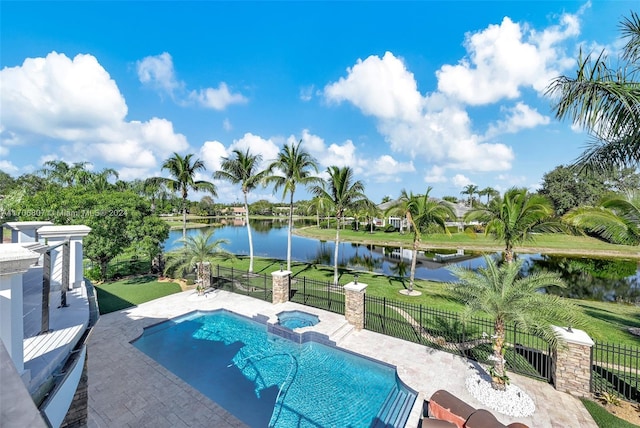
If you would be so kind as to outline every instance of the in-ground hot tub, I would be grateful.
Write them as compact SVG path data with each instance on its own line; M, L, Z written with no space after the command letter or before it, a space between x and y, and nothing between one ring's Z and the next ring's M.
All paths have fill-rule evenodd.
M320 321L318 316L313 314L297 310L291 311L284 311L278 314L277 313L278 321L278 325L280 325L291 330L298 328L307 327L316 325Z

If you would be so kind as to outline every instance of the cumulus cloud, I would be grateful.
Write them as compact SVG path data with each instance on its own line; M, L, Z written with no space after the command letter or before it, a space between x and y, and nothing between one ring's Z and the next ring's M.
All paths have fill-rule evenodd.
M302 132L302 147L310 153L318 162L321 173L326 167L334 165L339 167L350 166L356 174L363 173L366 169L369 161L364 156L356 154L357 148L351 140L347 140L341 143L332 143L327 145L322 137L311 134L306 128ZM301 140L292 135L287 140L287 144L294 144Z
M473 184L473 183L469 178L462 174L457 174L453 176L451 180L454 185L461 188L471 184Z
M490 126L485 137L490 138L496 135L504 133L515 133L523 129L533 128L542 125L546 125L550 123L550 118L541 114L535 109L527 105L522 102L518 102L513 108L505 108L501 110L506 111L506 120L498 121Z
M169 95L180 104L184 104L194 103L202 107L218 110L223 110L230 105L235 104L243 104L248 101L246 97L239 93L234 93L230 91L228 85L224 82L220 82L217 88L210 87L198 90L193 90L187 93L186 88L187 86L185 82L177 79L172 57L169 53L165 52L159 55L146 57L141 60L137 61L136 66L138 77L141 83L158 91Z
M566 14L561 17L559 25L551 26L540 32L529 29L527 25L513 22L508 16L498 25L492 25L479 32L467 34L465 44L468 55L455 65L444 65L437 73L439 91L467 104L478 105L492 103L504 98L512 99L520 96L520 87L531 87L542 94L550 80L573 63L573 60L567 57L559 45L563 41L579 34L580 28L578 18L574 15Z
M445 175L446 169L440 166L435 165L429 169L424 178L424 181L428 183L442 183L448 181Z
M0 159L0 170L10 175L15 175L19 172L19 168L14 165L11 161Z
M165 52L159 55L146 57L136 62L136 68L139 80L143 84L166 93L173 98L175 91L183 87L184 83L177 80L174 69L172 57L169 53Z
M6 134L12 136L13 140L25 144L44 139L57 144L58 149L70 160L79 156L84 160L98 159L113 162L114 169L123 166L134 168L152 168L173 151L181 151L189 148L185 136L175 132L172 123L164 119L153 118L148 121L126 121L127 105L114 80L92 55L78 55L72 59L63 54L53 52L42 58L28 58L19 66L7 68L0 71L0 102L3 111L0 119L4 146Z
M373 181L378 182L401 182L402 178L401 174L414 172L415 168L412 162L399 162L390 155L382 155L370 163L370 167L364 172L364 175L372 177Z
M223 110L228 106L232 104L244 104L249 100L240 93L232 93L225 82L221 82L217 88L208 88L197 91L192 91L189 96L189 98L204 107L219 110Z
M324 90L325 97L331 102L349 101L362 110L365 114L374 116L381 119L399 120L416 120L421 108L422 98L417 89L417 85L412 73L407 70L401 59L397 58L390 52L386 52L382 58L374 55L370 56L363 61L359 59L353 67L347 69L347 77L340 78L337 82L327 85Z

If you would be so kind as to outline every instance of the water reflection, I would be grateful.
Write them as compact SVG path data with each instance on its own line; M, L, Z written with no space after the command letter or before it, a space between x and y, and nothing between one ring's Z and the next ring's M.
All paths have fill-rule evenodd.
M522 273L535 272L543 269L560 272L568 287L561 290L550 288L548 292L577 298L627 301L632 302L640 300L640 270L637 261L621 260L609 260L546 256L534 254L518 256L526 260ZM385 274L400 280L410 277L411 249L374 245L357 244L342 242L339 249L339 266ZM287 220L252 220L251 225L254 232L254 255L285 260L287 249ZM452 281L456 279L446 267L453 263L474 269L485 265L481 254L466 254L443 259L437 253L420 251L418 255L416 270L416 278L438 281ZM333 265L334 241L324 241L293 235L292 240L292 260L315 264ZM225 238L231 242L223 247L236 254L245 255L249 253L246 227L229 225L215 228L215 239ZM171 231L169 239L165 244L166 251L177 247L176 240L181 237L181 230ZM189 229L188 234L199 233L199 229ZM456 253L444 250L440 253ZM305 224L296 223L297 227Z

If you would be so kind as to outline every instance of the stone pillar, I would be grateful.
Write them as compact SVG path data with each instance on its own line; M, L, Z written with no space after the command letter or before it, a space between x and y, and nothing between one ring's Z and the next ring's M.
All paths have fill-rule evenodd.
M211 263L209 262L202 262L202 278L197 278L201 281L200 283L202 287L203 291L211 287Z
M568 393L573 395L586 397L590 395L591 365L591 349L594 344L593 340L583 330L563 328L554 326L553 327L559 337L559 341L564 343L565 346L560 345L553 351L552 367L551 367L554 385L557 390Z
M281 270L272 272L272 303L274 304L283 303L289 301L290 289L290 276L292 272L287 270Z
M82 240L91 230L88 226L80 225L71 225L67 226L43 226L37 230L38 235L43 239L45 239L47 244L51 246L59 244L68 240L70 248L69 277L70 288L79 288L83 283L83 244ZM62 259L62 248L58 247L57 249L52 251L52 269L59 269L53 260ZM52 277L58 280L57 276ZM54 256L54 252L59 253Z
M344 286L345 294L345 317L348 322L353 325L359 330L364 328L365 320L365 290L368 284L359 283L354 281L349 283Z
M23 222L8 222L2 225L12 230L12 243L20 243L39 242L39 237L37 231L40 227L53 225L53 223L49 221L27 221Z
M20 376L24 371L24 358L23 341L24 337L23 310L23 289L22 276L32 264L36 263L40 255L25 248L21 244L13 243L0 246L0 337Z

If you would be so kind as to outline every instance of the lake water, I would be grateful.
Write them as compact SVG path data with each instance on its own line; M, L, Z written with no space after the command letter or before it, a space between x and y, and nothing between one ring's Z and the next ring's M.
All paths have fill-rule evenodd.
M521 254L517 257L525 259L524 269L525 273L543 269L560 272L568 287L562 290L547 290L550 292L570 297L601 300L621 300L633 302L640 300L640 264L636 261L546 256L538 254ZM404 278L409 278L411 261L411 249L340 242L338 265L352 269L379 273ZM259 220L251 223L255 256L286 260L287 248L287 222ZM320 240L292 235L292 260L297 261L333 266L334 242ZM452 264L434 261L434 254L420 252L415 277L421 279L447 282L456 279L446 267ZM229 239L229 244L222 247L237 255L249 255L247 231L239 220L237 225L229 225L215 228L214 239ZM484 265L482 254L467 254L463 257L456 259L455 264L474 269ZM182 230L173 230L165 244L165 251L178 248L181 244L176 241L182 236ZM199 234L202 229L188 229L187 234ZM451 253L451 250L442 250L437 253Z

